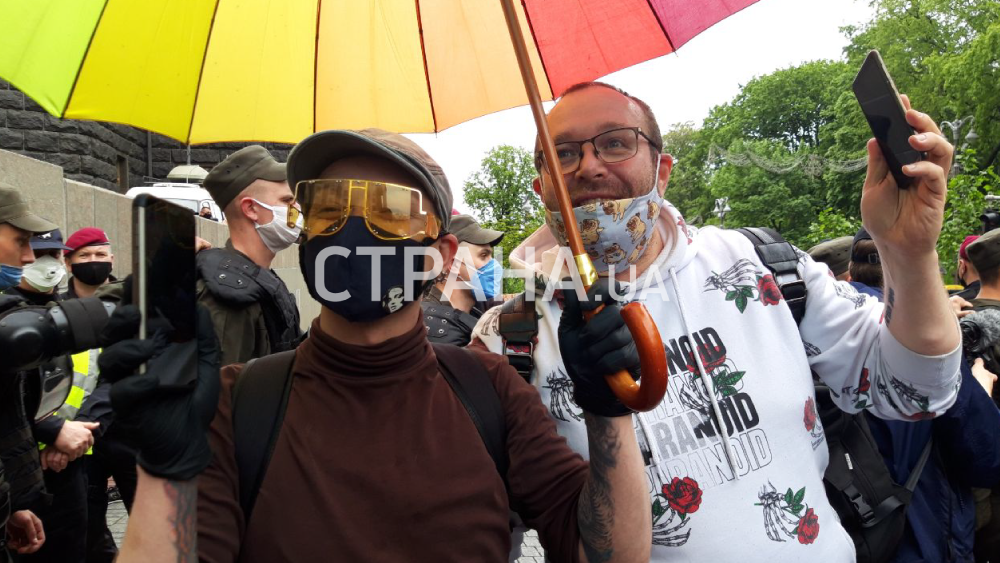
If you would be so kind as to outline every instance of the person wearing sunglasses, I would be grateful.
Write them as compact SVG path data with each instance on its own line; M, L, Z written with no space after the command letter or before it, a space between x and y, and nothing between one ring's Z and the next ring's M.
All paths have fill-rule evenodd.
M292 349L302 337L299 313L295 299L282 280L270 267L277 253L289 247L300 237L300 226L288 222L288 208L294 197L286 179L285 165L277 162L265 148L259 145L251 145L233 153L211 170L203 185L227 216L230 238L224 248L203 250L196 255L199 274L198 301L210 311L220 345L223 365L243 362L272 353Z
M568 448L533 390L501 356L428 343L420 306L421 297L440 272L448 270L459 246L451 228L452 194L441 168L411 140L382 130L316 132L292 150L287 167L297 206L288 207L288 222L301 221L305 241L299 248L301 269L310 293L323 307L291 363L287 403L253 503L247 505L242 494L244 473L232 412L240 407L242 385L268 374L230 366L222 370L218 411L211 399L220 378L208 372L188 399L141 391L142 376L120 379L112 393L144 432L139 495L119 560L126 563L199 559L206 562L343 561L507 562L510 547L509 518L512 507L537 529L551 561L648 561L650 520L638 447L628 419L587 415L592 438L590 466ZM447 370L464 382L478 369L503 413L505 470L501 471L457 391L445 380L443 357L466 356L465 370ZM594 344L575 334L574 346ZM239 376L239 384L234 408L232 387ZM208 442L202 433L211 420Z
M910 110L906 119L919 132L909 142L929 158L907 169L915 185L899 190L873 138L869 143L868 177L861 187L861 215L882 256L887 288L886 307L833 278L828 267L765 230L757 243L735 230L691 227L667 198L674 159L666 153L655 117L648 104L608 84L591 82L567 87L546 117L561 171L538 150L534 188L546 210L546 224L509 254L512 267L533 273L535 293L542 294L562 278L557 258L567 245L565 226L574 221L599 276L590 293L643 303L651 315L667 353L670 384L662 402L652 410L634 415L621 403L617 414L633 420L642 449L648 481L646 505L653 513L652 561L740 561L749 558L755 561L855 561L854 525L836 511L823 486L826 469L841 467L819 418L813 372L833 391L838 408L851 414L864 410L884 419L915 420L943 415L955 401L960 380L961 347L956 319L941 288L935 245L941 231L951 149L929 116ZM599 344L571 355L561 341L566 320L557 301L536 298L526 312L485 314L474 329L473 344L523 362L521 350L509 345L501 327L514 317L519 331L538 334L530 349L531 380L571 447L585 456L587 427L579 414L594 410L591 398L572 388L571 380L634 366L639 362L634 339L598 339ZM564 217L557 208L554 174L561 172L573 207ZM599 336L603 311L590 321L586 329ZM623 319L605 316L606 328L621 326ZM927 562L944 558L925 554Z

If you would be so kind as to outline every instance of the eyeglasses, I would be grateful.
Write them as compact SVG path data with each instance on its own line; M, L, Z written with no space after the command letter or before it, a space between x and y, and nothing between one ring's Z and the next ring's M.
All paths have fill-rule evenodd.
M627 160L635 156L638 150L638 141L639 135L656 148L657 144L638 127L626 127L607 131L586 140L561 142L555 145L561 168L564 174L575 172L578 168L583 158L583 145L590 142L594 147L595 156L606 163L615 163ZM536 167L540 172L544 163L544 155L542 151L537 152L535 162Z
M302 230L308 237L333 235L343 228L349 216L362 216L370 232L381 240L392 241L412 239L418 242L438 238L441 232L441 221L432 210L424 210L423 194L420 190L396 184L354 179L318 179L298 182L295 188L295 200L302 210L292 206L288 208L287 223L292 228L302 216ZM358 200L351 195L357 190L361 190L363 196Z

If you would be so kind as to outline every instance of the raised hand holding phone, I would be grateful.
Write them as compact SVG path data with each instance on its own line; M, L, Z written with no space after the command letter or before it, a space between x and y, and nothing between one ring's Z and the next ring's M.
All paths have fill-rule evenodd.
M941 134L940 130L931 117L911 108L907 95L901 95L906 121L916 132L907 140L913 148L926 153L926 159L902 166L902 173L912 179L909 189L900 190L876 139L870 139L867 144L868 166L861 201L861 212L864 225L879 246L881 253L905 259L909 257L920 258L933 254L942 228L944 207L947 193L947 173L952 163L953 147Z

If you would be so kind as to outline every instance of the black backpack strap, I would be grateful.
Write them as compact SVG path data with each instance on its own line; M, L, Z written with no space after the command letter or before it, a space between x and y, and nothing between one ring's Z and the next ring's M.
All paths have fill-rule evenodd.
M872 510L872 517L869 521L862 524L865 527L873 527L895 511L899 507L905 505L909 505L913 492L926 465L932 451L933 443L933 438L930 438L910 474L904 486L906 492L899 495L894 495L887 498ZM902 496L907 498L900 498Z
M801 322L805 312L807 289L804 281L798 271L798 257L793 246L782 237L777 231L767 228L748 227L736 229L753 243L756 251L763 263L773 274L776 282L797 324Z
M470 350L451 345L441 344L433 344L434 349L442 374L462 403L476 427L501 477L506 485L509 462L506 445L507 432L503 407L495 388L486 369Z
M526 294L522 292L513 298L504 302L498 317L498 331L503 340L503 353L507 358L509 362L526 381L530 380L533 367L533 356L534 340L538 333L538 313L533 303L527 303Z
M243 510L245 522L249 522L254 505L268 467L282 424L292 385L292 369L296 351L290 350L251 360L242 368L232 392L232 420L234 439L235 458L238 467L240 504Z
M928 441L917 462L911 472L904 486L908 491L913 492L926 465L932 452L933 444L933 437L929 437Z

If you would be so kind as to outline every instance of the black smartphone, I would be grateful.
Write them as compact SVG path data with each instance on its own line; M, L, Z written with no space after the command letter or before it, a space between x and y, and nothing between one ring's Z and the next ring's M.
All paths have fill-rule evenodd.
M853 83L853 90L898 187L902 189L908 188L914 179L902 173L902 166L920 161L925 158L925 154L913 148L909 142L909 137L915 134L914 130L905 120L905 110L895 85L884 64L878 51L873 49L866 58Z
M188 208L145 194L140 194L133 201L133 276L133 303L137 305L142 315L139 338L163 338L170 348L146 364L142 372L151 371L160 377L160 388L188 388L195 383L197 370L195 228L195 215Z

